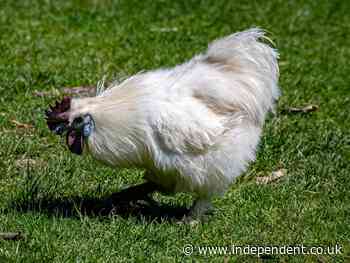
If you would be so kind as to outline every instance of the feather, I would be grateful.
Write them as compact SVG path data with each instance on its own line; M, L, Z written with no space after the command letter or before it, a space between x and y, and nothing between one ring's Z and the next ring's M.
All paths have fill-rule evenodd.
M273 110L275 102L280 94L278 83L279 73L277 60L278 52L263 41L267 39L263 30L257 29L249 29L212 42L205 53L196 56L188 62L171 69L163 69L147 72L143 72L103 90L101 84L96 97L71 99L69 122L80 116L90 115L94 122L94 129L87 139L88 151L97 159L114 167L141 167L147 170L146 179L154 183L167 192L189 192L199 196L198 211L207 206L205 200L210 200L214 194L223 194L236 177L244 171L249 163L254 160L256 150L267 111Z

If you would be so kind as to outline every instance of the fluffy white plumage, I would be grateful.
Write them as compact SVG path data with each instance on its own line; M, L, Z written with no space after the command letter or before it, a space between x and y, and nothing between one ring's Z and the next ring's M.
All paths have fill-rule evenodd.
M265 117L267 112L272 109L279 95L278 79L279 71L277 62L278 52L260 40L268 40L261 29L251 29L246 31L237 33L213 42L205 53L194 57L190 61L170 69L162 69L138 74L122 82L109 88L92 98L78 98L71 101L70 122L81 115L90 114L95 122L95 128L87 141L88 151L97 159L114 167L138 167L146 169L145 179L157 184L161 190L168 193L187 192L195 194L199 200L193 210L197 215L207 208L213 195L224 193L236 177L245 171L249 162L255 160L255 154Z

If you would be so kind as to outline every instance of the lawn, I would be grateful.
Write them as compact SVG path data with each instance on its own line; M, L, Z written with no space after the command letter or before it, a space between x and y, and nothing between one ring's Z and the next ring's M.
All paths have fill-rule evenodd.
M222 0L188 1L135 1L131 0L107 1L5 1L0 3L0 232L22 232L22 240L0 240L0 262L178 262L182 261L251 262L350 262L350 76L349 72L350 50L350 1L226 1ZM198 224L180 224L173 220L159 217L166 211L171 213L191 204L191 197L180 194L174 197L156 196L163 209L157 214L140 206L140 210L110 213L102 209L89 209L89 205L129 185L142 182L142 170L114 170L100 164L88 157L82 157L71 154L60 139L50 133L43 118L43 111L60 96L61 88L94 85L104 77L109 81L145 70L176 65L205 50L208 42L213 39L257 25L267 30L280 52L280 83L283 94L278 104L276 115L270 115L265 125L257 159L222 198L215 199L215 212L205 221ZM255 255L201 255L198 246L229 246L234 245L266 245L343 246L341 255L266 255L259 258ZM266 176L279 169L285 169L285 175L278 180L265 184L257 184L256 177ZM318 110L307 113L288 113L289 107L302 107L317 104ZM194 252L190 257L183 253L184 244L193 244Z

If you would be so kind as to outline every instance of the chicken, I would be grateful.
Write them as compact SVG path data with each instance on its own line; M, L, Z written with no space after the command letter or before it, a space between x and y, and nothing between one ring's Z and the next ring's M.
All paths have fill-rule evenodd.
M145 170L145 184L135 187L133 198L141 198L137 193L144 195L157 191L168 194L183 192L192 193L196 199L189 216L197 217L206 213L211 207L211 199L215 196L224 194L234 179L247 169L248 164L255 159L255 155L264 122L267 112L273 110L274 105L280 94L278 83L279 72L277 60L278 52L265 43L270 41L262 30L254 28L216 40L210 44L206 52L196 56L189 61L175 67L140 73L97 93L96 97L80 98L72 98L66 97L46 112L47 123L50 129L57 134L66 133L68 148L75 154L89 153L96 159L112 167L121 168L137 167Z

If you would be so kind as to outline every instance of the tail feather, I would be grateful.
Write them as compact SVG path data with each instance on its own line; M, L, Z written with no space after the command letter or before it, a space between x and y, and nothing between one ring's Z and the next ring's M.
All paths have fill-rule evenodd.
M279 72L277 60L279 57L278 51L262 41L264 41L272 45L274 44L271 39L267 37L264 30L257 28L253 28L248 30L236 33L221 39L215 41L210 44L207 53L207 58L217 61L221 61L224 63L230 63L239 64L240 67L256 65L261 70L267 71L276 82L279 76Z
M280 91L278 86L279 70L277 60L279 56L277 50L271 47L272 41L266 36L263 30L257 28L253 28L242 32L239 32L215 41L210 44L206 53L203 58L203 61L210 64L214 64L216 68L223 69L226 73L231 74L231 84L234 89L234 101L239 104L249 112L249 115L253 116L261 122L264 120L265 113L270 110L274 111L274 104L280 95ZM257 106L245 105L247 101L250 101ZM250 99L242 99L245 97Z

